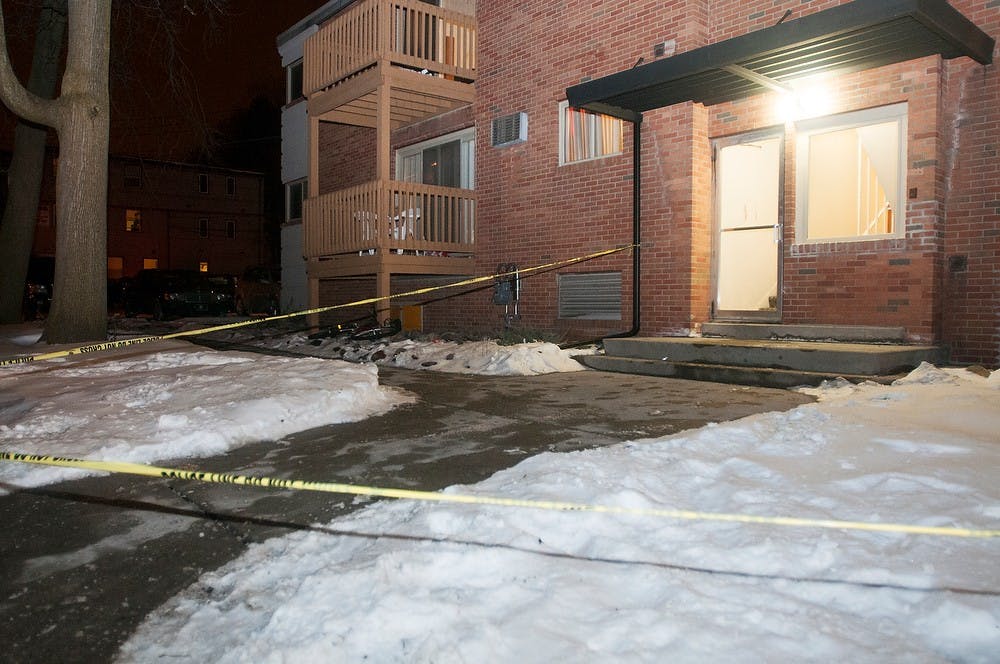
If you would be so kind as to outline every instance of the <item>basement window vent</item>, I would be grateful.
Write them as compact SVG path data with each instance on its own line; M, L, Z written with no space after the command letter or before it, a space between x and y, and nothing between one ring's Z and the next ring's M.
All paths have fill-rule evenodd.
M558 315L560 319L611 320L621 320L622 281L620 272L603 272L599 273L577 273L557 275L558 295Z
M494 147L500 147L527 140L528 118L526 112L521 112L493 119L492 126L492 140L491 142Z

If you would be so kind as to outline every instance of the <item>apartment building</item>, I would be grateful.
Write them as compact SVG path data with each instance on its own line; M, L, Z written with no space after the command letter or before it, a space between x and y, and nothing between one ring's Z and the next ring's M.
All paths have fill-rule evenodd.
M1000 360L1000 164L997 158L1000 88L993 62L1000 10L992 0L833 0L762 2L723 0L540 3L504 0L440 7L412 0L335 2L302 45L308 190L303 207L303 251L313 305L405 291L413 284L539 265L611 248L641 245L609 256L519 279L514 287L420 303L425 326L496 329L508 323L588 338L626 331L649 336L697 335L720 323L740 322L836 329L851 325L898 331L900 341L949 346L953 360L997 366Z

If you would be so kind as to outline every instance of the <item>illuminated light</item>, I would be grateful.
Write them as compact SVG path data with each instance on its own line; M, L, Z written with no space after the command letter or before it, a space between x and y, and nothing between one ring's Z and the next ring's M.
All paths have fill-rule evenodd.
M834 102L833 95L830 89L823 81L811 80L792 82L792 91L778 95L776 102L776 116L786 123L808 118L818 117L830 114L834 109Z

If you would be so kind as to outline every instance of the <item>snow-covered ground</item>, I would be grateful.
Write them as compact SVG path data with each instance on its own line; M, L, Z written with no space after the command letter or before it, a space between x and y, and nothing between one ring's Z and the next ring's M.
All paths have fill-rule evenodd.
M218 338L317 356L285 357L206 350L182 340L162 340L97 355L81 355L0 368L0 448L31 454L50 454L94 459L152 463L169 459L213 456L249 442L274 439L314 427L362 419L412 401L412 395L379 385L376 365L357 361L371 358L389 365L455 372L501 375L532 375L585 368L552 343L528 343L502 347L491 341L455 342L402 340L355 343L340 339L311 339L303 332L267 335L238 330L214 335ZM0 466L0 494L8 487L31 487L95 473L91 472L4 462ZM0 327L0 359L63 349L35 343L42 331L39 324ZM148 321L136 319L116 322L118 338L163 334ZM168 332L206 324L202 321L178 321ZM353 362L317 358L344 358Z
M997 662L1000 651L1000 540L740 524L470 505L383 500L317 528L260 543L153 612L120 652L122 661L314 661L347 662L582 661L932 661ZM924 366L893 386L832 384L814 390L819 402L657 439L632 441L596 450L535 456L479 484L446 490L458 493L621 506L988 529L1000 529L1000 371L987 376ZM333 409L345 418L362 417L397 402L401 395L377 388L372 367L318 360L225 354L168 345L130 349L113 358L89 358L0 369L0 447L33 452L139 460L199 453L170 440L197 440L215 420L222 450L247 436L237 416L184 422L200 407L224 413L265 413L270 427L282 408ZM234 382L256 393L248 405L229 391ZM0 483L52 481L4 474ZM114 430L114 443L96 441ZM103 420L119 416L116 428Z

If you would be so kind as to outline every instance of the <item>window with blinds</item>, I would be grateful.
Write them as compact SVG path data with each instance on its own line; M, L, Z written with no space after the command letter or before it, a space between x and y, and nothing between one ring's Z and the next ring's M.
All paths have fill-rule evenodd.
M559 106L560 128L560 165L601 158L622 153L623 145L623 121L617 118L570 107L567 101L562 101Z

